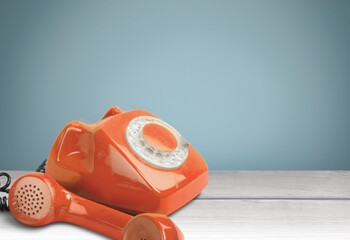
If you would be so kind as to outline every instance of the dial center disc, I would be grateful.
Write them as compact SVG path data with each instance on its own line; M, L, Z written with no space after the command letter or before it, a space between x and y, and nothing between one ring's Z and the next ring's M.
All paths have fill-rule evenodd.
M162 126L158 124L152 123L145 125L142 130L143 137L144 137L146 141L154 147L160 150L165 151L172 151L176 149L177 145L177 140L175 137L169 130Z

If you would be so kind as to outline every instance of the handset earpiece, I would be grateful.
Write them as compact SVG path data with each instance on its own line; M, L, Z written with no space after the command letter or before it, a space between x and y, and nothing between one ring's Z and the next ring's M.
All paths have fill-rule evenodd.
M145 213L137 215L135 217L78 196L66 190L51 177L43 173L31 173L23 176L15 181L9 193L9 207L14 217L20 222L26 225L33 226L41 226L56 222L66 222L85 227L114 239L133 240L179 240L183 239L183 235L179 229L166 215L155 213Z

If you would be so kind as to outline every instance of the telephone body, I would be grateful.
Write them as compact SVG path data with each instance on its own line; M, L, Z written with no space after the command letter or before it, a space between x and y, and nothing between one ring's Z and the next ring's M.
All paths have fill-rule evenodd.
M68 190L80 196L116 209L133 214L148 212L162 213L168 215L180 208L197 196L205 187L208 182L208 168L205 161L192 145L187 142L174 128L149 112L142 110L135 110L124 112L117 107L111 107L100 121L94 124L88 124L77 121L70 122L62 129L54 143L48 158L46 169L46 173L52 177L61 185Z

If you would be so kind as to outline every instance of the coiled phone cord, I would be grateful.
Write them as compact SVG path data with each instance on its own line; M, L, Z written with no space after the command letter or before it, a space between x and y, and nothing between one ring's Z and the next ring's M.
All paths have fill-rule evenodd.
M5 172L0 172L0 178L3 177L7 178L6 179L6 183L2 186L0 186L0 192L3 192L8 194L10 190L9 187L11 183L11 178L9 174ZM10 211L8 204L8 201L7 196L2 196L4 197L0 197L0 211ZM45 173L46 168L46 164L47 160L45 159L36 170L36 172L40 172Z
M0 192L4 192L8 194L9 192L8 186L9 187L11 183L11 179L10 175L4 172L1 172L0 175L0 177L6 177L6 183L2 186L0 188ZM0 210L2 211L7 210L5 211L9 211L9 208L7 202L7 197L5 196L0 198Z

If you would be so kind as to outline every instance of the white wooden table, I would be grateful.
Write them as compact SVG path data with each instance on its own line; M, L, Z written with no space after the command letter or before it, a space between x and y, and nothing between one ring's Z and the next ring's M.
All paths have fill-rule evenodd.
M199 197L169 217L181 228L187 240L215 240L223 239L227 240L236 239L242 240L251 239L321 239L350 240L350 171L211 171L208 186ZM108 239L103 236L79 227L63 223L57 223L44 227L36 228L26 227L15 221L9 212L0 212L0 238L10 240L42 239L79 240ZM27 172L15 171L7 171L14 179Z

